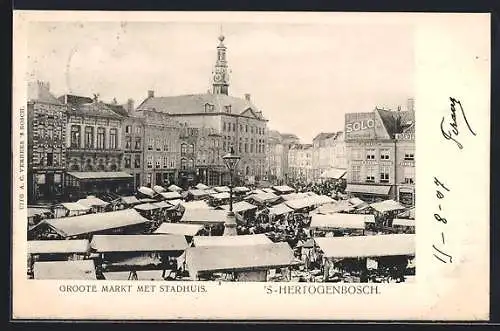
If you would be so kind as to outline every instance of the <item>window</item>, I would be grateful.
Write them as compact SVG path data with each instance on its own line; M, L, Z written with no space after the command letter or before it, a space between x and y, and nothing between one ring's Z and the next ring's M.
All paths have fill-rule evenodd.
M135 168L140 168L141 166L141 158L140 154L136 154L134 160L134 164Z
M168 160L166 156L164 156L163 159L163 168L168 168Z
M380 159L383 160L389 160L390 158L390 150L388 149L381 149L380 152Z
M153 156L148 156L147 161L147 166L148 168L152 168L153 166Z
M157 157L155 165L155 168L160 168L161 166L161 157Z
M118 145L117 136L117 130L116 128L112 128L111 130L110 128L109 139L109 148L112 149L117 149Z
M255 133L254 132L254 128L255 127L251 126L251 134Z
M140 134L141 132L141 127L140 126L136 126L135 131L136 134Z
M157 151L161 151L161 142L160 138L157 138L155 141L156 152Z
M371 166L369 166L367 167L366 178L366 182L369 183L374 183L375 181L375 167Z
M193 154L194 152L194 145L192 144L190 144L188 148L188 154Z
M81 127L77 125L72 125L71 128L70 144L72 148L80 148L81 140L80 136L81 134Z
M226 150L226 142L224 139L223 144L223 150Z
M413 161L414 159L414 152L405 152L405 155L404 160L406 160Z
M125 132L126 134L130 134L132 131L132 127L131 125L127 125L125 128Z
M47 153L46 156L46 162L47 166L53 166L54 161L53 154L54 153Z
M152 178L152 174L147 174L147 185L151 186Z
M187 164L187 163L186 159L181 159L181 168L182 170L186 170Z
M124 160L124 167L127 169L131 168L131 155L125 155Z
M148 150L153 150L154 142L154 138L150 137L148 140Z
M136 150L140 150L141 148L141 138L137 137L135 140L135 148Z
M98 129L97 127L97 149L104 149L105 134L105 130L103 127L99 127Z
M389 183L390 166L380 166L380 183Z
M93 146L94 128L90 126L86 126L85 129L85 148L93 148Z
M131 144L132 140L130 136L127 136L125 140L125 149L130 150L131 148Z
M181 155L185 155L187 152L187 145L183 143L182 145L181 143Z
M234 123L232 123L232 131L235 132L236 130L236 124Z
M194 163L193 159L189 159L188 162L188 168L193 168L194 167Z
M47 138L51 140L52 140L54 136L54 132L53 128L47 128Z
M205 112L213 112L214 110L214 105L213 105L206 103L205 106Z
M243 131L243 127L241 123L239 126L239 131L242 132Z
M254 149L254 146L253 139L251 139L250 148L250 153L253 153Z
M168 139L164 139L163 146L163 151L168 151L169 149L168 143L169 143Z
M414 184L415 172L415 168L413 167L405 167L403 168L404 178L404 183L407 184Z
M228 113L231 113L231 105L226 105L225 107L225 111Z
M245 125L245 132L248 132L248 125Z
M170 168L174 168L175 167L175 163L172 159L170 162Z
M223 122L223 131L226 131L226 122Z
M369 160L374 160L375 158L375 149L367 149L366 152L366 159Z

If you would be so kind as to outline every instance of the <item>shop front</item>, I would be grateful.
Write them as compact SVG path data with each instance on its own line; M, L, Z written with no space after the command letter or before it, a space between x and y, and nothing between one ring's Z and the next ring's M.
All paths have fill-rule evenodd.
M63 194L63 180L64 176L62 171L35 171L30 174L30 178L29 185L28 189L29 195L28 199L30 203L38 201L53 201L62 198Z

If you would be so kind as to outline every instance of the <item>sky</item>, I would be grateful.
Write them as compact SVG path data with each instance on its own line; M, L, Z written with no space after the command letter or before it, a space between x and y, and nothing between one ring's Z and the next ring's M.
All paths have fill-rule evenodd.
M245 93L251 94L252 101L269 121L267 127L285 133L294 133L305 143L310 143L318 133L344 130L344 113L372 111L376 107L395 108L399 105L405 106L407 98L414 98L414 43L412 26L402 24L396 27L379 20L364 23L310 24L231 22L224 23L172 22L35 22L30 26L28 42L28 75L30 80L49 81L52 94L59 96L66 93L89 96L98 93L102 101L109 102L115 98L120 103L125 103L128 98L134 99L136 107L146 98L148 90L154 90L156 96L168 96L206 92L211 87L210 80L216 57L217 38L222 30L227 48L227 59L231 71L229 92L231 96L243 97Z

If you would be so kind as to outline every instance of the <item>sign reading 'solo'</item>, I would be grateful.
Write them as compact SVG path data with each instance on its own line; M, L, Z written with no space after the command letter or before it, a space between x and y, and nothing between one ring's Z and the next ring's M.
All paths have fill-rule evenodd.
M371 139L375 138L375 117L373 112L368 113L353 113L345 115L345 139Z

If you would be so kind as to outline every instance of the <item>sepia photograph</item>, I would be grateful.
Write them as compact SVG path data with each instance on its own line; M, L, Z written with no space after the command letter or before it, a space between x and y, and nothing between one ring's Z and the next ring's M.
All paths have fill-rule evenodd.
M19 12L14 23L14 128L13 217L13 297L16 317L110 319L353 319L441 319L488 316L488 230L489 118L489 17L485 15L452 15L397 13L281 13L67 12L63 13ZM468 287L468 303L457 299L457 288ZM229 297L242 303L228 307L219 303ZM54 297L52 304L37 308L45 297Z
M394 28L380 24L357 26L222 24L200 24L104 22L43 22L30 25L27 115L28 119L28 277L36 279L99 279L326 282L411 282L415 273L415 135L415 101L413 97L413 42L411 27ZM326 43L311 45L310 40L319 34ZM390 55L397 46L398 60Z

